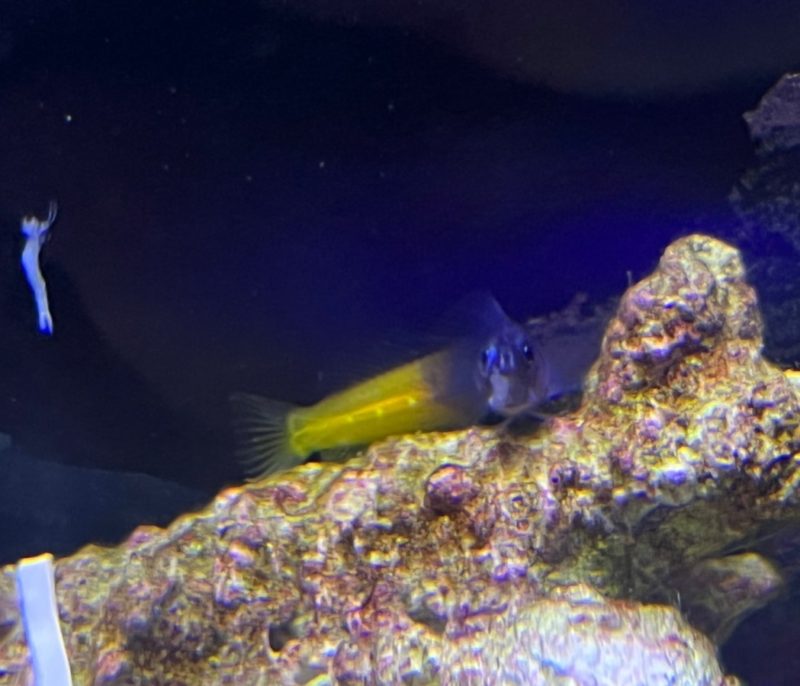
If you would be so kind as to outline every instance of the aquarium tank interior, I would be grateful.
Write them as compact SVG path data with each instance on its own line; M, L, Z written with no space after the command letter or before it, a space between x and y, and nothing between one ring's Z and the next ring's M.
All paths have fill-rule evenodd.
M0 515L0 686L264 684L673 684L769 686L798 683L800 588L800 6L795 2L579 2L555 0L176 0L150 1L10 0L0 6Z

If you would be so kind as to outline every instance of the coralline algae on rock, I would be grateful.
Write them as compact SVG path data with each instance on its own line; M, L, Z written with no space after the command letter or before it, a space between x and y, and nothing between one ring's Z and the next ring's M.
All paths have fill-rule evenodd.
M762 576L769 563L756 555L729 568L714 562L726 548L756 533L761 525L797 519L799 393L786 374L761 359L761 324L755 296L735 249L705 236L689 236L669 246L655 272L624 294L588 379L584 403L575 413L547 420L534 434L520 439L491 429L398 437L374 445L346 465L310 464L262 481L222 492L205 511L181 518L165 530L142 528L118 549L88 548L57 563L56 578L64 635L77 683L94 685L271 684L735 684L719 667L712 642L689 622L718 637L728 633L741 615L771 598L780 587L780 574ZM0 685L25 683L30 674L10 567L0 578Z

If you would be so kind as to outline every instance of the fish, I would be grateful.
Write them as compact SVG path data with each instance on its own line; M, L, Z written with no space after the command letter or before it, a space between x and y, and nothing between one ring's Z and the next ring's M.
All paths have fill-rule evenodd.
M346 450L366 445L387 437L422 431L454 430L494 419L509 419L531 411L550 395L546 361L539 352L525 326L509 318L496 301L488 295L482 307L485 311L475 333L457 338L449 345L336 392L311 406L300 406L240 391L230 396L238 445L237 454L250 479L254 480L297 466L316 453Z

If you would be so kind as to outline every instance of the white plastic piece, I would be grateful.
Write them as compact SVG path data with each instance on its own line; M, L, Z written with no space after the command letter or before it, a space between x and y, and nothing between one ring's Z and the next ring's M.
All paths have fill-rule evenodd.
M49 230L57 216L57 203L50 201L48 218L42 222L34 216L24 216L21 221L21 231L27 237L22 253L22 266L35 298L38 315L39 330L44 333L53 334L53 320L50 312L45 281L40 269L39 258L41 248L49 235Z
M60 627L55 593L53 557L50 553L31 558L24 558L17 563L16 576L20 607L27 641L32 660L35 686L72 686L72 678Z

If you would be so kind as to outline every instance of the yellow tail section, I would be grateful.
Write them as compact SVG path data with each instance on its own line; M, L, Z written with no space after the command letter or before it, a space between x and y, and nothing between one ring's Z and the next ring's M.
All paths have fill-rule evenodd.
M418 431L448 428L462 420L460 413L436 397L436 381L431 375L440 365L439 355L433 355L391 370L326 398L313 406L298 409L289 420L292 444L308 453L343 446L364 445L388 436Z
M239 392L231 397L236 419L235 426L239 445L237 453L251 478L256 478L290 468L301 463L312 453L365 445L389 436L420 431L454 428L474 420L473 413L464 411L463 405L439 396L438 390L446 388L450 375L448 354L442 351L391 370L330 396L310 407L300 407Z

